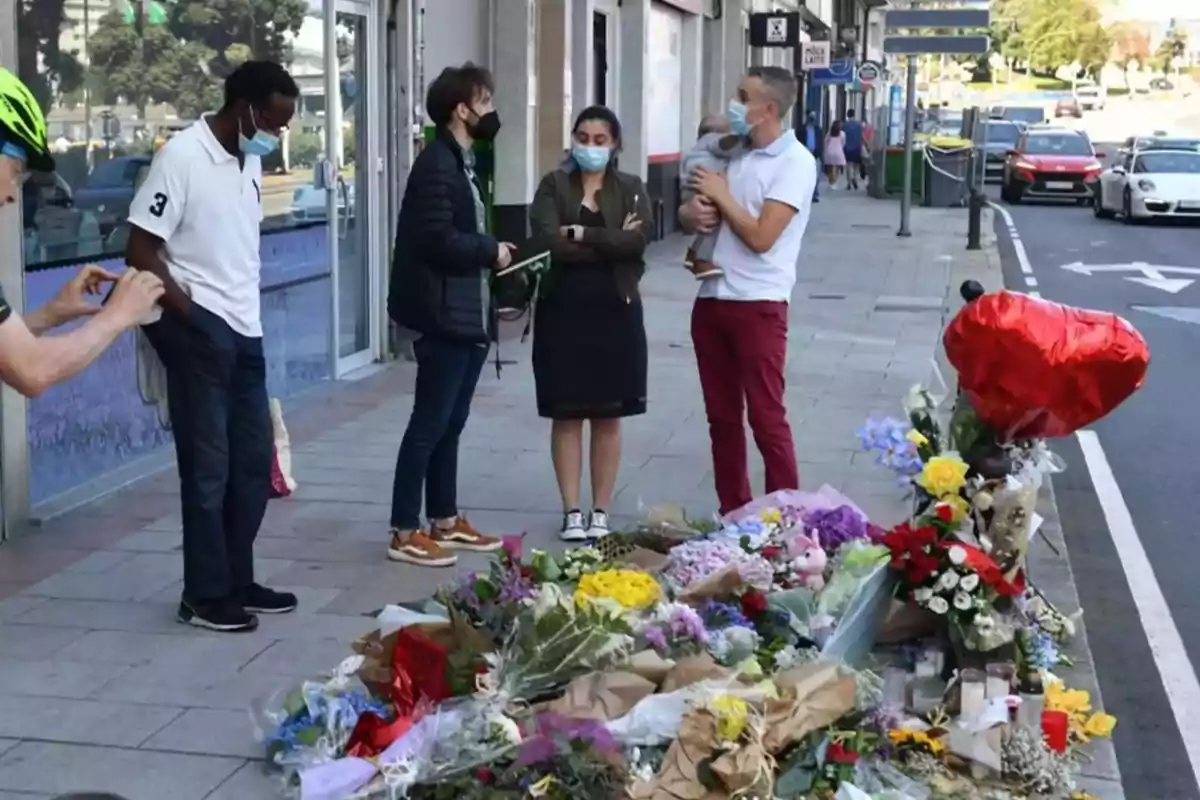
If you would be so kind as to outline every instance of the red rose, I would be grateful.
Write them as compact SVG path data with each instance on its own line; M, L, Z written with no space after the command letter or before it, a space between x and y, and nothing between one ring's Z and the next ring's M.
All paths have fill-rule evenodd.
M520 576L526 579L531 579L534 577L534 573L532 567L524 565L520 567Z
M942 503L944 504L938 504L935 508L936 515L941 522L948 524L952 523L954 514L953 509L948 504Z
M826 754L826 760L833 763L844 764L855 764L859 758L859 754L855 751L851 749L847 749L843 743L835 742L828 747Z
M489 785L493 783L495 779L494 773L486 767L481 766L476 769L475 774L477 780L486 785Z
M783 552L782 547L775 545L768 545L762 549L761 553L762 557L768 559L768 560L776 558Z
M938 540L938 530L933 526L923 526L914 531L914 537L918 545L923 546L936 544Z
M755 590L751 590L742 595L741 600L742 613L748 617L756 617L766 612L768 607L767 597L762 593Z

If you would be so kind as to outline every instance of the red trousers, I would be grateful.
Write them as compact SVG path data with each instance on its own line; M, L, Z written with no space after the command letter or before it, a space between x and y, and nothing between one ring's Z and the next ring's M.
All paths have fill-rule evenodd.
M691 323L692 337L710 431L716 490L722 515L731 512L753 500L747 464L747 448L743 419L747 416L756 443L764 461L766 492L799 488L798 469L791 430L787 420L784 399L788 320L786 303L769 301L749 302L700 298L694 304Z

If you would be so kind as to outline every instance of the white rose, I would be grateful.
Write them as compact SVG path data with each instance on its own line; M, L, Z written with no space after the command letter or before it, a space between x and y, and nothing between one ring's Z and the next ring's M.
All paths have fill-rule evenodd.
M502 744L511 745L518 745L522 742L522 738L519 727L515 721L502 714L498 714L489 719L489 732L492 738Z
M981 630L988 630L994 627L995 621L990 615L980 614L975 617L974 626Z
M963 611L970 609L973 604L972 598L966 593L961 591L956 593L953 599L953 604L956 609Z
M981 511L987 511L992 507L994 499L990 493L985 491L978 491L973 498L973 505Z
M932 589L922 587L915 590L914 595L915 601L920 604L925 604L932 598L933 594Z
M928 603L928 608L935 613L941 615L947 613L949 609L949 603L943 598L939 596L937 597L933 597Z
M947 591L952 590L959 584L959 575L953 570L946 570L940 577L937 584L939 589Z
M952 564L959 566L966 562L967 555L966 551L962 546L954 545L948 551L949 558Z
M973 592L978 586L980 581L979 576L975 573L968 573L962 577L959 583L959 588L966 592Z

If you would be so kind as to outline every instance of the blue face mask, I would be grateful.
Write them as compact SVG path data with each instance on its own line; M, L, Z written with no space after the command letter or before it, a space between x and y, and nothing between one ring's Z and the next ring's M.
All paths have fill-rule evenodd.
M740 136L746 136L750 134L752 127L747 120L747 109L746 105L735 100L731 100L728 106L727 115L731 128L732 132Z
M581 170L588 172L598 172L606 169L611 157L611 150L605 147L575 144L572 148L572 157Z
M250 156L264 157L274 152L279 147L279 137L259 129L255 125L255 132L252 138L248 138L239 128L239 147L244 154Z

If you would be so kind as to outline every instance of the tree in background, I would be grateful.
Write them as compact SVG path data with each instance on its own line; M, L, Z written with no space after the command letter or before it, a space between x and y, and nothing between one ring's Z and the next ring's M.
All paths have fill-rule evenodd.
M1188 37L1186 31L1175 26L1172 20L1172 25L1150 59L1150 63L1155 70L1166 73L1171 70L1175 58L1183 58L1188 51Z
M1109 34L1112 41L1111 61L1124 69L1134 60L1140 65L1147 64L1151 57L1150 40L1148 32L1136 22L1130 21L1115 22L1109 29Z
M992 0L993 23L991 32L994 49L1004 58L1025 66L1030 72L1045 75L1054 75L1061 67L1077 62L1087 71L1098 71L1107 61L1112 42L1103 24L1096 0Z
M63 28L68 24L65 9L65 0L19 0L17 7L18 74L30 89L44 110L48 112L52 99L72 92L81 87L84 79L84 69L76 52L61 51L59 43Z
M287 36L299 33L307 8L306 0L177 0L160 3L165 15L161 24L144 23L140 32L125 9L117 9L104 16L89 42L93 71L106 84L105 99L110 103L123 99L138 107L141 119L148 103L170 104L182 119L192 119L221 105L222 82L238 65L253 57L287 64L292 60Z

